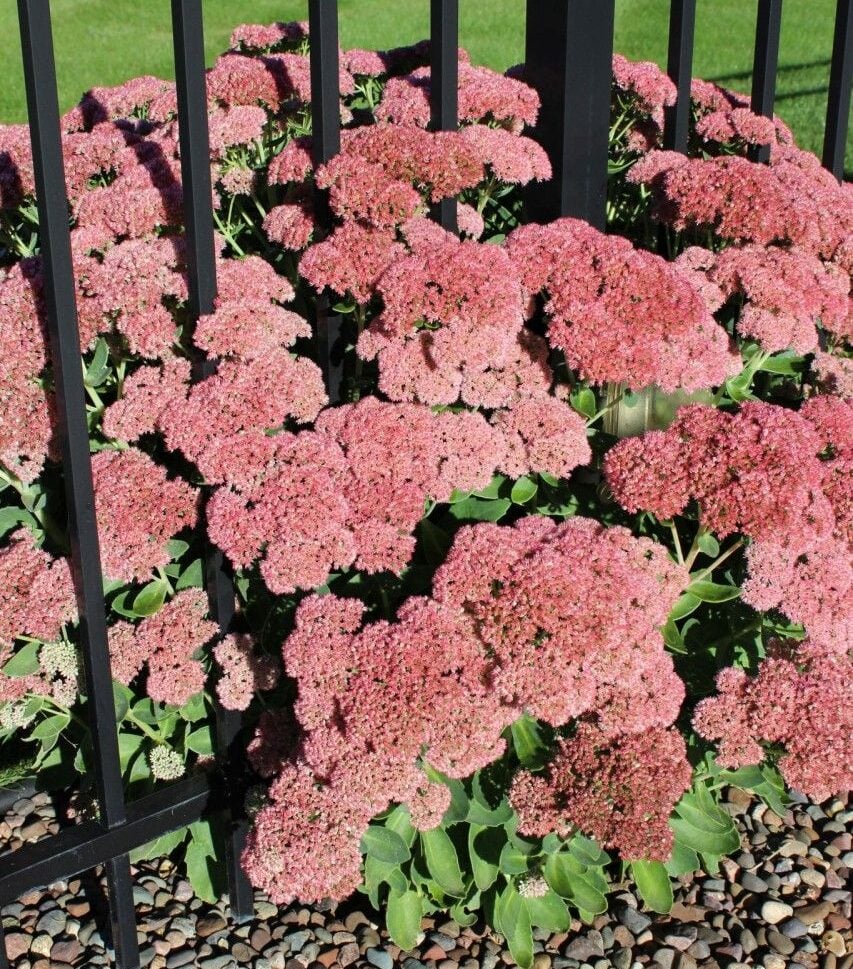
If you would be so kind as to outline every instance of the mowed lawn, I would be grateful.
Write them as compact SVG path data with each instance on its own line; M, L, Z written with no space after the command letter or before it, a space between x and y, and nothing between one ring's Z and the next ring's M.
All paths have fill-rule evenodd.
M173 75L169 0L53 0L54 26L62 108L70 107L87 87L118 83L137 74ZM793 127L801 145L817 152L821 149L836 0L786 0L784 5L777 111ZM756 0L699 0L694 74L745 91L749 91ZM429 7L427 0L340 0L341 41L344 46L388 47L422 38L428 33ZM523 58L525 0L461 0L461 43L469 49L474 60L501 70ZM632 58L665 62L669 0L617 0L616 49ZM230 30L238 23L306 18L307 0L204 0L207 51L210 61L226 46ZM4 39L0 55L0 122L24 121L25 115L15 0L0 0L0 30ZM848 139L848 165L853 153Z

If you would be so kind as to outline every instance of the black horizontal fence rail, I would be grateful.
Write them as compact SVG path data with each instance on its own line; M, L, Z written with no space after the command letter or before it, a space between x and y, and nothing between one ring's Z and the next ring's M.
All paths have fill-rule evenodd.
M197 772L126 804L124 799L118 747L81 364L49 0L18 0L18 7L42 249L44 300L56 388L57 416L68 509L68 523L93 745L93 770L98 816L29 846L0 855L0 905L35 887L73 876L105 864L115 960L118 969L138 969L139 960L128 853L163 834L213 815L225 816L223 852L232 918L241 921L252 914L252 890L238 863L248 827L241 806L243 764L235 748L242 717L216 705L218 772ZM526 78L541 94L540 118L532 133L547 151L555 173L552 182L532 185L524 197L527 217L541 221L567 215L582 218L599 228L605 228L614 15L615 0L526 0ZM201 0L171 0L185 222L190 317L194 320L214 310L217 291ZM308 0L313 164L328 162L341 147L337 0ZM431 129L450 132L458 127L459 0L430 0ZM665 114L664 147L684 152L688 143L696 0L671 0L667 70L678 91L677 101ZM822 162L838 177L842 177L850 101L852 0L838 0ZM752 95L753 110L772 118L778 57L782 0L758 0ZM341 360L335 349L342 323L327 293L317 301L316 344L331 402L341 400ZM232 627L236 602L233 578L220 552L206 548L205 569L210 610L223 635ZM443 227L456 231L456 199L436 203L430 215ZM314 207L321 232L334 230L326 194L317 190ZM193 376L198 380L215 371L215 361L199 359ZM8 967L0 924L0 969Z

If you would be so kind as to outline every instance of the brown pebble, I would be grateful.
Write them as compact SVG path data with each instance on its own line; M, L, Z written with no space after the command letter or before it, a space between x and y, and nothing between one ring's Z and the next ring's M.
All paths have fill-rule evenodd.
M328 969L338 962L339 949L333 948L319 954L316 961L318 962Z
M823 934L820 941L823 948L830 953L836 956L842 956L846 955L846 948L843 936L838 932L834 930L829 930Z
M832 910L833 906L828 902L820 902L796 908L794 912L795 916L806 925L811 925L819 921L823 921Z
M28 952L31 940L31 936L21 933L11 933L6 935L5 940L8 959L13 962Z
M433 944L420 956L421 961L427 961L432 960L439 962L445 958L445 950L437 944Z
M50 952L50 957L52 962L56 962L73 963L84 949L76 939L68 939L61 942L55 942Z
M226 920L219 914L214 914L203 919L199 919L196 925L196 933L200 938L205 938L217 932L227 928Z
M670 913L671 918L675 921L690 923L705 921L707 914L706 909L700 906L690 905L686 905L680 902L676 902L673 906Z
M351 942L344 945L340 950L338 958L341 966L346 967L351 965L360 959L360 951L358 946L355 942Z
M360 911L356 911L351 913L346 917L345 922L346 929L351 932L354 932L356 928L362 925L369 925L369 921L365 915Z

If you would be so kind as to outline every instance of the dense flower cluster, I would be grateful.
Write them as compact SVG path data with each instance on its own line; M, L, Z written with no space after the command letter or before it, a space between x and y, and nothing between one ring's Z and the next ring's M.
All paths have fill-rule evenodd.
M102 567L107 577L124 581L146 581L155 568L167 566L171 558L166 543L179 532L195 526L198 515L198 494L192 487L181 479L169 479L164 468L141 451L131 448L126 450L104 450L93 456L92 465L96 510L100 536Z
M207 597L203 590L189 589L178 593L154 615L144 619L136 625L123 620L109 628L109 644L112 674L121 683L130 684L143 668L147 668L146 690L149 697L160 702L181 706L204 688L206 676L204 668L197 658L197 653L218 631L218 625L207 617Z
M829 653L808 640L798 646L779 644L773 654L761 663L756 676L751 677L743 670L728 667L717 676L718 694L701 701L695 712L694 724L700 735L719 742L718 759L721 765L732 768L761 762L765 756L764 745L783 745L785 752L778 765L789 785L819 801L853 786L853 772L848 754L849 741L853 728L853 683L848 657Z
M676 717L684 690L664 653L658 628L686 581L686 574L650 541L634 539L625 529L604 529L592 520L574 519L559 525L546 519L527 518L511 529L484 524L463 529L435 580L434 599L412 597L399 609L397 623L377 622L362 627L364 606L359 600L311 596L299 605L296 628L283 645L285 669L300 685L295 713L305 733L298 759L284 766L251 835L244 860L251 877L280 901L348 894L360 881L358 839L372 816L392 802L412 803L412 819L427 828L436 825L448 797L430 785L421 767L421 760L450 777L464 777L500 756L505 746L500 733L526 711L559 725L582 713L595 714L601 744L630 747L632 742L614 738L629 731L661 733ZM658 755L645 756L633 796L623 796L626 803L648 804L649 782L663 748L657 743ZM678 734L682 749L671 752L673 800L684 790L689 771ZM626 810L624 818L609 821L614 838L626 838L635 818ZM648 841L636 826L633 843L640 852L660 852L657 833ZM318 822L325 837L315 840Z
M648 510L665 520L682 511L692 499L698 502L702 522L722 537L739 531L755 539L770 539L783 534L792 548L800 550L812 544L815 538L832 530L834 520L831 504L823 489L825 466L819 457L824 446L811 423L796 412L768 403L748 402L734 415L700 404L681 409L671 428L619 442L607 455L605 462L608 483L618 501L629 511Z
M848 182L839 184L814 156L791 146L777 149L769 166L758 165L736 155L689 159L677 152L651 152L630 170L628 180L649 185L655 198L657 218L680 231L690 230L699 233L710 228L721 240L761 244L780 243L793 245L827 259L841 253L853 219L853 190Z
M278 681L279 671L275 661L272 657L258 655L251 637L244 634L228 634L213 648L213 654L222 672L216 686L217 695L223 707L232 710L244 710L248 708L256 692L273 688Z
M32 536L26 529L20 529L13 534L8 544L0 550L0 670L11 656L16 639L25 636L51 643L59 637L62 626L76 619L75 594L67 559L55 559L34 544ZM0 701L17 699L28 691L39 692L43 679L37 675L26 677L12 678L0 672Z
M516 229L507 241L508 252L520 271L526 296L531 297L545 290L549 343L563 351L570 366L591 383L622 382L635 389L655 384L669 391L680 387L690 390L719 384L740 369L740 358L730 350L726 332L717 325L696 288L685 275L661 257L633 248L625 238L604 235L580 220L561 219L545 226L530 224Z
M657 727L638 734L628 734L613 738L590 723L582 723L570 739L562 740L550 763L547 776L523 771L516 775L510 793L510 801L520 818L520 833L542 837L553 831L566 838L579 828L594 835L604 847L617 848L624 859L648 858L667 861L671 853L674 838L667 822L675 805L690 784L692 774L683 738L677 730Z

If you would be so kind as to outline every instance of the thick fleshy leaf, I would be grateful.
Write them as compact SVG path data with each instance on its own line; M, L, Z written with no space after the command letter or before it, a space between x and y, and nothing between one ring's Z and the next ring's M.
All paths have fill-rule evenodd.
M362 836L360 848L363 853L375 858L379 861L397 866L407 861L411 856L408 846L397 832L377 825L370 825Z
M664 914L668 913L672 907L674 899L670 877L664 865L658 861L645 861L639 860L631 862L631 871L639 892L646 906L657 913Z
M424 855L430 875L442 889L447 894L460 897L464 894L464 886L462 874L456 849L446 831L441 827L421 832L420 836L424 851Z
M423 908L421 897L417 892L410 890L399 892L392 890L388 897L386 912L386 922L389 934L396 945L407 952L415 948L420 931Z

